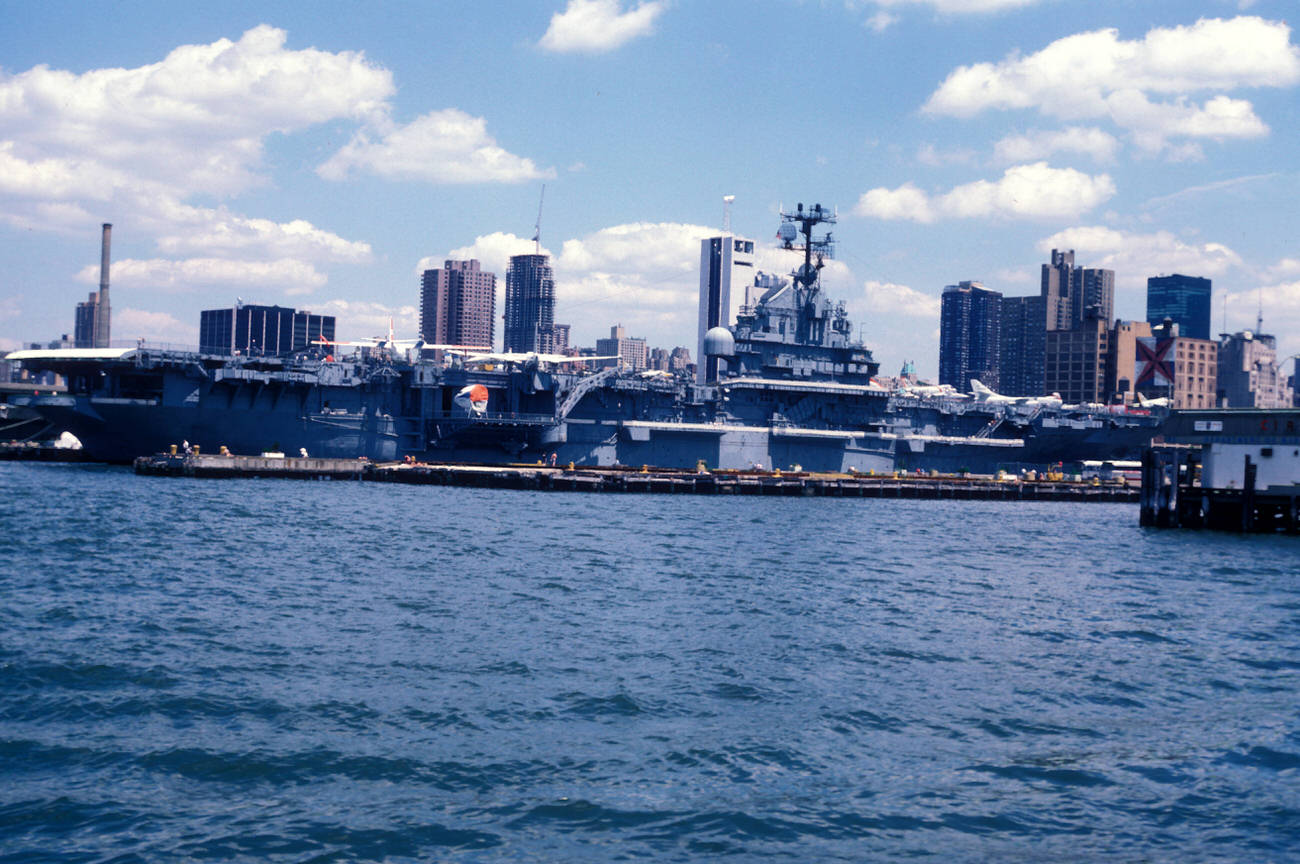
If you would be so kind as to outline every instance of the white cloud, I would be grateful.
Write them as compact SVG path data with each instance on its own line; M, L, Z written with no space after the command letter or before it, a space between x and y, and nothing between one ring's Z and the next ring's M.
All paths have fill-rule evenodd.
M78 75L40 65L24 73L0 77L0 128L17 156L38 165L54 160L92 175L98 184L90 193L102 195L115 179L138 176L193 193L231 194L257 183L264 137L273 132L287 133L338 118L363 118L379 108L393 90L390 72L369 64L361 53L285 50L286 32L262 24L246 32L236 43L224 38L211 44L179 46L158 63L132 69L97 69Z
M514 155L499 146L486 130L486 120L455 109L427 113L405 125L396 125L383 114L375 118L370 126L359 130L350 142L317 169L319 176L332 180L344 180L354 168L392 179L409 179L448 184L496 182L514 182L553 177L554 169L541 170L529 159Z
M232 290L245 290L249 287L274 287L296 293L306 293L325 284L326 278L310 264L292 259L268 261L242 261L212 258L177 259L125 259L113 262L111 273L113 287L148 288L182 292L198 287L228 287ZM99 265L88 265L76 274L77 280L89 284L97 284L99 277Z
M440 257L428 257L421 259L417 267L417 273L421 273L426 269L441 268L445 259L463 260L476 259L480 261L481 269L497 274L499 284L503 282L510 257L515 255L531 254L539 250L533 240L505 232L495 232L475 238L472 244L450 250L447 255ZM543 245L540 249L541 254L552 255L551 251Z
M923 293L906 285L876 281L867 281L863 286L865 294L865 308L872 316L899 315L910 317L937 318L940 310L940 298Z
M899 8L907 6L931 6L937 13L949 15L978 14L998 12L1035 5L1042 0L865 0L884 9ZM864 0L857 0L857 2L851 2L850 6L861 5Z
M274 221L243 216L225 207L197 207L187 202L197 196L230 196L263 183L263 143L272 133L290 134L328 121L364 121L384 114L393 89L391 74L357 53L286 49L286 32L262 24L237 39L177 47L157 63L130 69L98 69L79 74L39 66L18 74L0 73L0 220L19 227L79 233L107 218L136 242L153 238L165 259L115 264L114 275L174 289L189 284L246 284L261 277L294 291L312 290L326 279L310 262L366 262L373 256L368 243L351 241L303 220ZM202 256L188 261L169 259L190 254Z
M1146 279L1151 276L1174 273L1206 277L1220 277L1244 266L1243 260L1235 251L1223 244L1211 242L1192 244L1184 242L1167 230L1148 234L1133 234L1102 226L1082 226L1061 231L1039 242L1038 247L1045 254L1054 249L1076 249L1076 261L1082 266L1115 269L1117 285L1134 290L1145 290Z
M937 217L931 207L929 196L913 184L909 182L893 190L880 187L868 191L861 196L854 212L858 215L891 221L902 220L914 221L927 224L935 221Z
M419 322L418 309L412 305L390 306L382 303L333 299L312 306L310 312L335 316L337 320L336 338L343 341L374 337L386 337L391 319L394 332L398 338L417 338Z
M1058 130L1034 130L1022 135L1007 136L995 143L994 160L1003 164L1022 163L1049 158L1057 153L1083 154L1099 164L1113 163L1119 147L1118 139L1098 128L1072 126Z
M968 118L986 110L1035 109L1044 115L1065 118L1108 118L1134 135L1141 148L1158 152L1169 138L1208 138L1255 137L1268 132L1248 101L1226 98L1224 91L1252 87L1291 87L1300 81L1300 49L1290 43L1289 25L1256 17L1238 17L1230 20L1201 18L1193 25L1150 30L1142 40L1122 41L1114 29L1072 34L1029 56L1013 55L998 63L982 63L956 68L930 97L922 110L934 114ZM1219 91L1200 106L1188 100L1190 94ZM1172 102L1154 102L1148 94L1173 95Z
M1283 258L1267 270L1267 278L1275 280L1290 276L1300 276L1300 260L1293 258Z
M167 313L125 307L113 309L112 319L113 335L115 341L142 338L151 343L168 343L189 346L198 346L198 326L191 324L187 324Z
M1282 360L1300 351L1296 336L1300 331L1300 280L1268 284L1227 292L1225 296L1227 319L1224 323L1230 332L1245 329L1256 330L1256 315L1263 312L1263 332L1278 336L1278 359ZM1290 363L1284 363L1284 374L1290 374L1294 368Z
M1008 168L997 182L982 180L962 185L940 195L932 196L909 183L892 190L881 188L870 190L862 195L855 210L857 215L887 220L907 220L928 224L943 218L1043 219L1076 216L1101 204L1115 194L1115 186L1108 174L1093 176L1071 169L1056 169L1041 162Z
M240 216L222 208L213 209L174 205L164 207L162 224L149 227L162 233L156 242L161 252L168 254L199 252L232 257L255 256L266 258L304 258L355 263L368 262L373 258L370 244L347 240L301 219L285 223Z
M631 40L652 32L655 19L667 8L664 2L641 2L626 12L622 11L619 0L569 0L565 10L554 14L547 30L538 44L545 50L557 53L579 53L596 54L611 51Z

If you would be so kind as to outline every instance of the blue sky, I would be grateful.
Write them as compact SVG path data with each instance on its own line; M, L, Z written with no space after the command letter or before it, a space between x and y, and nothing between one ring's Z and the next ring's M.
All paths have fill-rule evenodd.
M1077 264L1116 269L1118 316L1144 317L1146 277L1176 271L1214 280L1214 330L1254 327L1258 303L1284 354L1300 351L1300 67L1294 0L849 0L749 2L554 0L550 2L109 4L1 2L0 53L0 349L72 331L74 305L98 285L99 223L113 222L113 336L195 344L199 310L244 299L337 314L342 338L383 333L391 314L401 335L415 335L419 269L448 257L477 257L503 277L507 255L529 250L543 183L542 243L557 268L557 320L572 323L574 341L589 346L617 322L656 345L694 347L698 241L722 224L724 195L734 195L733 230L772 245L779 206L818 202L838 209L838 260L823 276L889 374L911 358L924 375L937 371L938 299L944 285L971 278L1010 295L1037 293L1039 268L1053 247L1075 249ZM771 251L759 263L777 271L788 264Z

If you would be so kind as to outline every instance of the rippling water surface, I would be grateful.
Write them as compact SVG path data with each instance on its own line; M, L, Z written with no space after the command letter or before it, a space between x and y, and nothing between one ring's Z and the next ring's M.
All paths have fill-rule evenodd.
M551 494L357 484L139 478L120 468L0 464L0 861L498 861L938 858L956 860L1296 860L1300 847L1300 540L1139 530L1135 506Z

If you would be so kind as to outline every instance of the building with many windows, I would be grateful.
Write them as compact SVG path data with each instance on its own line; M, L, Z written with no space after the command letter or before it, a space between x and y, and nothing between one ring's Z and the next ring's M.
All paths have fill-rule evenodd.
M1135 365L1135 388L1147 398L1168 398L1170 407L1177 409L1211 408L1216 407L1218 342L1181 336L1177 324L1169 323L1153 329L1151 337L1137 339L1137 359Z
M1106 361L1110 352L1110 331L1105 320L1093 317L1083 326L1066 330L1048 330L1045 335L1045 392L1058 393L1064 402L1074 404L1110 402L1106 389Z
M335 316L317 315L287 307L242 304L235 307L200 311L200 352L214 355L277 356L318 347L317 342L335 340Z
M1212 280L1205 278L1173 274L1147 278L1146 320L1154 327L1160 326L1167 319L1178 325L1182 336L1200 339L1210 339Z
M1086 326L1090 319L1096 318L1105 321L1113 321L1114 311L1114 290L1115 272L1109 269L1095 268L1082 268L1080 271L1079 290L1073 312L1074 327Z
M1002 296L1000 292L988 289L978 282L965 281L945 287L941 301L939 383L953 386L960 392L970 392L972 377L996 391L1001 386L1000 375Z
M999 366L999 392L1009 395L1024 396L1036 396L1045 394L1046 330L1046 299L1040 295L1019 297L1002 297L1001 304L1000 357Z
M599 361L598 365L604 367L615 365L632 370L642 370L648 368L649 356L646 339L638 337L627 337L625 329L622 325L611 326L611 333L609 338L598 339L596 343L596 356L610 356L620 358L616 360Z
M493 346L495 302L495 274L481 270L479 260L455 260L447 259L441 269L428 269L422 274L420 302L420 337L428 343L470 346L489 349Z
M555 291L554 275L547 256L542 254L524 254L511 257L506 277L504 320L504 352L524 352L555 353L554 319Z
M1277 361L1276 340L1275 336L1249 331L1244 331L1233 334L1221 334L1218 346L1217 373L1217 393L1220 407L1239 408L1276 408L1291 407L1294 393Z

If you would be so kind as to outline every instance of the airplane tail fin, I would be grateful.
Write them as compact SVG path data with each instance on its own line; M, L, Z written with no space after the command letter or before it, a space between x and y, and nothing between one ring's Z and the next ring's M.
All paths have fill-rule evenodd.
M977 396L983 398L991 395L992 391L981 382L978 379L972 378L971 381L972 392Z

